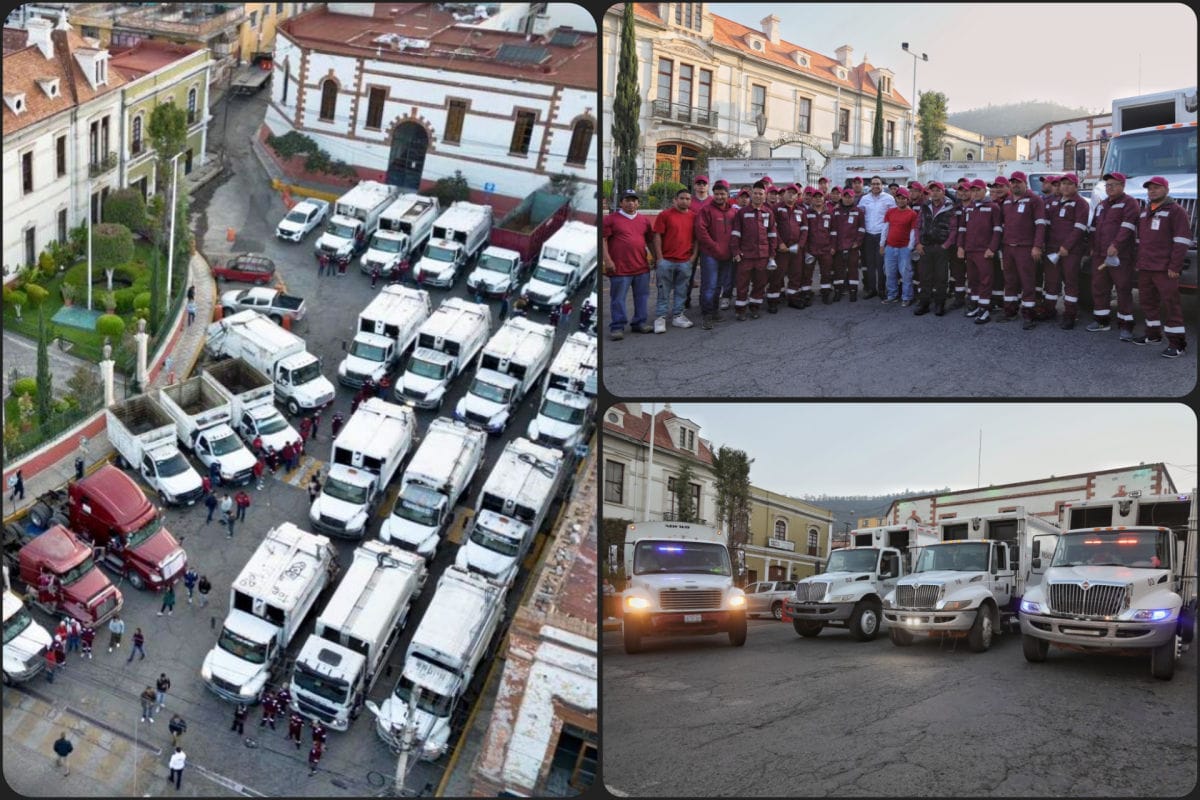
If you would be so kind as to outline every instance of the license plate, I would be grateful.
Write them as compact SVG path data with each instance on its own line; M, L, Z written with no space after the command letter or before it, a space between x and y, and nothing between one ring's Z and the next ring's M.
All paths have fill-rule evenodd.
M187 502L187 505L190 506L194 505L196 501L195 500L191 500Z
M684 614L684 623L698 623L702 622L703 616L702 614Z

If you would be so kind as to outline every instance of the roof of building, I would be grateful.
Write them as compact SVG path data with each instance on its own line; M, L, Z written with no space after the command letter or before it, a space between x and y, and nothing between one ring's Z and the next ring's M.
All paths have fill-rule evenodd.
M655 414L654 431L654 449L668 451L680 457L695 458L710 466L713 462L713 454L709 441L699 438L697 452L693 453L678 447L671 437L665 423L679 417L667 407ZM637 416L632 413L627 404L619 403L612 407L622 412L623 424L615 424L609 421L606 413L604 420L604 430L624 435L640 442L649 441L650 415L644 412Z
M182 45L154 40L143 39L132 47L119 51L113 50L109 68L117 70L129 80L133 80L184 59L202 49L198 46Z
M516 80L562 85L593 90L598 87L595 32L571 31L579 37L554 37L561 29L527 40L523 33L484 29L458 22L452 14L433 3L376 3L373 17L331 12L323 5L281 23L278 30L302 47L330 53ZM554 42L573 41L572 46Z
M1175 491L1174 483L1166 469L1165 462L1153 462L1153 463L1102 469L1065 475L1056 475L1003 484L918 495L905 496L894 499L889 507L888 514L899 504L916 500L936 497L941 498L978 492L1027 486L1053 480L1060 481L1140 469L1157 471L1165 477L1171 493Z
M22 28L11 28L5 27L3 30L3 54L7 55L11 52L24 48L27 41L27 31Z

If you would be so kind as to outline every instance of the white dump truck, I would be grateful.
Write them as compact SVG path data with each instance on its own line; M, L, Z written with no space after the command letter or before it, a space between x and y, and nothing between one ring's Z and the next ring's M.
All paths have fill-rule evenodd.
M360 271L370 274L378 268L381 276L391 279L395 273L407 268L411 260L429 240L436 219L439 213L439 202L437 198L427 197L412 193L405 193L396 197L380 215L377 229L370 238L367 248L360 261Z
M487 244L492 226L492 206L460 201L452 204L435 221L431 239L413 270L413 278L421 284L445 288L452 288L461 270L471 263Z
M338 368L338 383L359 389L368 377L376 384L395 367L413 344L421 325L430 317L432 305L427 291L393 284L384 287L358 316L356 332L345 357Z
M816 637L826 627L845 627L858 641L870 641L876 638L882 624L882 602L899 580L911 572L913 554L919 548L938 542L938 531L935 527L912 524L857 529L850 532L850 547L831 551L824 572L800 580L792 597L780 602L778 618L790 620L796 633L805 637Z
M479 366L465 395L456 406L454 418L485 428L489 433L496 434L504 431L517 407L532 387L536 386L549 363L553 352L554 330L552 326L536 323L524 317L515 317L507 320L486 344L480 357Z
M597 366L597 339L581 331L570 334L559 348L547 372L538 412L527 428L527 436L537 444L571 451L586 440L594 415L598 383Z
M471 303L464 299L451 297L446 299L419 329L415 348L409 360L403 375L396 383L394 392L397 402L404 402L423 409L440 409L450 383L476 358L491 333L491 314L486 304Z
M401 677L394 691L381 706L366 705L377 717L376 729L379 736L394 749L400 748L406 728L410 728L421 759L431 761L440 758L448 748L453 713L492 646L492 642L505 612L504 601L507 590L481 576L450 567L441 576L434 594L408 647Z
M229 702L256 703L273 670L282 663L286 649L325 588L335 580L338 569L334 550L326 537L308 533L285 521L269 531L232 584L230 591L229 611L215 645L206 656L201 667L201 676L210 690Z
M522 288L521 293L526 296L534 307L548 310L559 306L594 275L598 259L598 231L596 226L577 221L569 221L547 239L529 281Z
M106 411L106 427L108 439L118 454L118 466L134 469L157 494L162 503L180 506L194 505L203 495L202 478L180 452L177 445L177 429L174 421L151 395L139 395L108 407Z
M50 634L34 619L20 597L8 589L7 571L2 603L3 619L3 678L5 685L27 681L41 672L45 665L45 654L51 643Z
M366 248L368 241L379 226L380 217L398 193L398 187L373 181L362 181L339 198L334 205L325 230L314 246L318 255L323 254L334 260L348 260Z
M260 439L264 449L273 448L280 453L286 445L298 442L301 437L274 405L274 386L270 378L242 358L233 358L208 366L204 371L214 382L230 403L232 426L246 444L252 446L255 440Z
M717 528L690 523L653 521L628 525L626 532L623 561L627 584L623 596L623 631L625 652L635 654L643 648L643 639L662 636L695 635L726 633L732 646L744 646L746 639L746 599L742 590L734 585L734 570L724 536ZM616 562L614 551L609 558Z
M1121 497L1077 503L1063 514L1070 521L1086 518L1085 527L1066 530L1055 544L1035 542L1033 571L1042 575L1041 583L1027 591L1019 607L1024 656L1030 662L1045 662L1050 644L1064 649L1115 654L1150 655L1151 673L1156 679L1171 680L1177 660L1194 638L1197 601L1197 509L1195 489L1189 494Z
M221 483L227 485L243 485L253 480L253 469L256 459L239 439L230 425L231 407L226 395L211 377L203 374L158 390L158 400L162 408L175 421L177 438L184 449L192 451L205 467L211 470L214 463L218 464Z
M485 433L447 418L438 418L431 422L420 445L410 461L402 477L400 493L391 512L383 523L379 534L381 541L393 543L406 550L414 551L431 562L438 544L454 517L454 509L467 490L484 458L487 438Z
M345 731L358 715L408 618L412 603L423 587L427 576L423 558L377 541L369 541L355 549L353 559L297 656L290 679L291 709L312 720L318 720L336 730Z

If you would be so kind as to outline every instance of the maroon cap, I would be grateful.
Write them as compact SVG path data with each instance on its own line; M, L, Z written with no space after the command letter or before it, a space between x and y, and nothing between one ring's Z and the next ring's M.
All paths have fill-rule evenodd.
M852 182L863 183L864 181L863 176L859 176L855 175L851 180Z
M1043 185L1050 184L1054 184L1058 183L1060 179L1058 175L1047 175L1042 178Z
M909 182L908 187L909 191L924 192L926 188L919 182L914 180Z
M836 192L841 193L843 188L836 185L834 186L828 190L830 194L831 193Z
M1028 183L1027 175L1021 171L1015 171L1009 176L1008 180L1011 182L1015 182L1019 181L1023 183Z
M727 190L729 189L729 185L727 181L723 179L719 179L712 184L712 189L723 188Z
M803 194L808 195L812 195L816 190L815 188L810 185L803 188Z
M908 198L910 197L909 191L903 187L898 187L894 196Z
M798 194L802 191L799 186L793 183L784 187L783 191L787 192L788 191L794 192Z
M693 180L693 184L697 183L701 183L708 184L708 177L704 175L698 175Z
M772 184L773 182L772 178L769 176L764 175L760 180L767 184Z
M818 181L819 185L821 183L828 183L829 181L828 177L824 176L821 176Z
M988 188L986 183L981 179L974 179L967 185L972 189L976 188L980 188L984 189Z
M1154 176L1149 179L1143 184L1143 188L1147 188L1153 184L1159 185L1166 189L1169 189L1169 183L1166 178L1159 176Z
M1114 172L1103 174L1102 179L1104 180L1113 179L1118 181L1122 183L1126 183L1127 179L1124 173Z
M815 197L824 197L825 193L818 189L814 189L812 192L812 196Z
M742 188L738 193L739 198L741 195L750 196L750 191L746 189Z
M930 190L936 187L940 189L945 190L945 186L939 181L932 181L926 186L926 190Z
M772 183L767 183L766 190L768 193L773 192L777 193L782 191L781 187Z
M995 178L991 184L989 184L989 187L1002 186L1009 186L1009 179L1001 175Z
M959 186L964 184L969 185L971 180L964 176L959 178L956 182Z
M843 198L850 197L854 197L856 193L852 188L847 188L842 191Z
M1059 181L1068 181L1076 185L1079 183L1078 179L1075 173L1066 173L1059 177Z

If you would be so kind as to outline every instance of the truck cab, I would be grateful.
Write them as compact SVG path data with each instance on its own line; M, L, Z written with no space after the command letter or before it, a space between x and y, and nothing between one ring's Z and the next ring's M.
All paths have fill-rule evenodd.
M422 409L440 409L450 383L474 360L487 340L491 329L491 315L487 305L470 303L460 298L447 298L432 315L422 323L418 331L414 349L404 373L396 383L394 393L396 401L407 403Z
M47 530L30 538L20 549L17 555L20 579L33 589L34 604L53 615L67 614L83 623L96 627L118 613L124 603L121 593L95 564L93 550L62 525L54 525ZM39 577L44 570L54 577L57 589L51 596L42 597L37 589Z
M478 370L468 387L466 395L461 399L455 409L454 418L485 428L489 434L500 434L504 432L513 413L520 403L522 383L518 378L489 369Z
M279 453L287 443L294 443L300 439L299 435L273 404L267 403L243 408L240 416L237 420L237 432L246 444L252 444L256 438L261 438L264 449L272 447Z
M429 239L434 219L437 215L439 204L437 199L413 194L404 194L397 197L380 216L378 229L372 234L367 248L361 259L360 268L363 273L371 273L378 267L382 276L390 278L407 268L414 255Z
M254 457L228 424L222 423L210 427L194 431L191 445L197 458L208 468L215 462L220 463L220 476L223 484L238 486L248 484L253 478Z
M377 384L394 366L398 357L396 342L388 337L373 333L357 332L347 351L347 355L338 366L338 383L359 389L368 377Z
M553 351L554 329L547 325L536 323L522 317L508 319L484 346L476 374L467 393L456 406L454 418L485 428L493 434L502 432L507 426L512 413L530 389L536 386L549 363Z
M3 593L3 677L6 685L27 681L35 676L44 668L46 651L51 645L51 636L40 624L35 621L23 602L16 594L6 587Z
M310 508L310 520L317 529L335 536L361 536L368 520L381 500L382 494L376 484L376 476L371 472L354 468L343 464L332 464L321 487L321 492Z
M534 307L547 310L558 307L592 276L596 268L598 256L596 227L576 221L566 223L545 242L538 263L529 280L522 289L522 294L527 296Z
M474 291L493 299L505 296L517 286L521 276L522 261L520 252L492 245L484 249L467 279L468 287Z
M276 362L272 375L275 385L275 392L277 399L285 400L288 411L294 416L299 414L301 410L316 410L322 408L334 400L334 386L322 373L320 359L306 351L301 351L287 356Z

